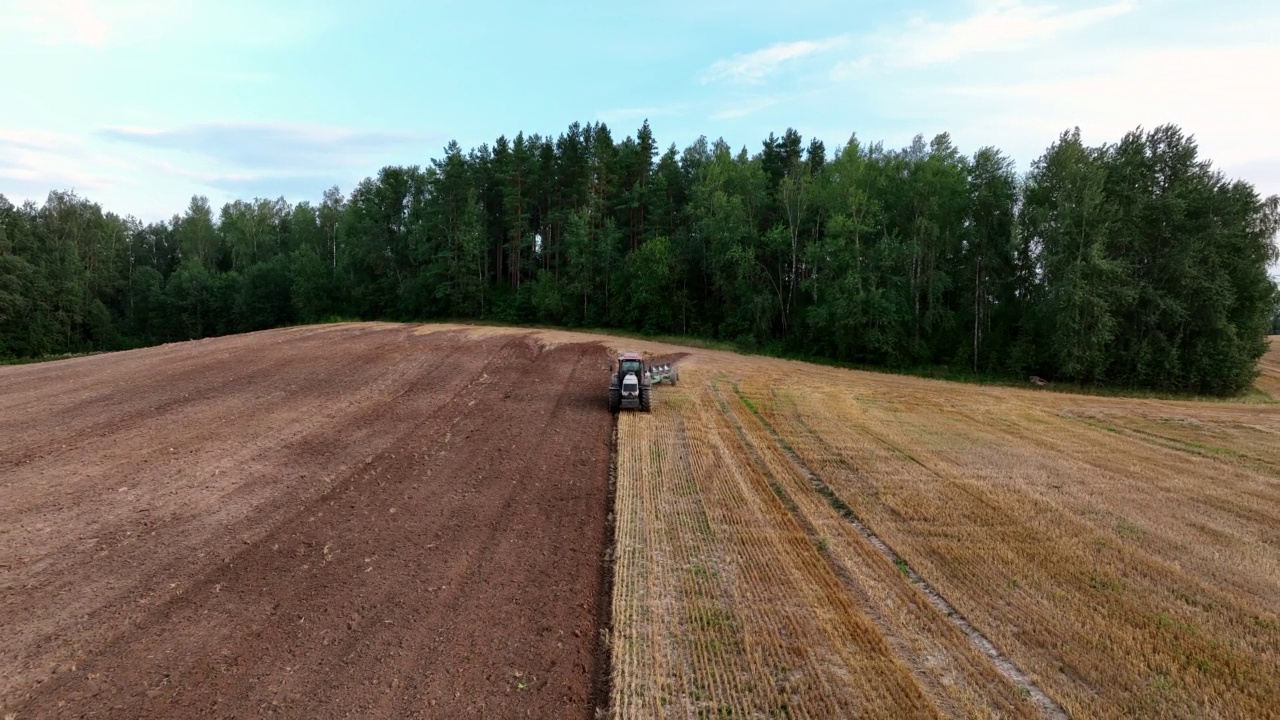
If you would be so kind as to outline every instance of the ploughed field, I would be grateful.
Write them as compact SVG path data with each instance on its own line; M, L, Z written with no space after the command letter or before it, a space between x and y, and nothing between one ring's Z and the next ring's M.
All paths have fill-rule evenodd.
M594 717L600 612L607 611L605 558L611 423L598 382L609 357L599 343L545 347L522 335L472 339L453 333L413 334L411 327L362 325L280 330L0 370L0 717L551 717Z
M570 332L370 324L283 330L0 370L0 714L27 717L413 717L620 717L1269 717L1280 698L1280 403L1124 399L940 382ZM680 385L656 387L651 414L623 412L616 423L612 507L606 365L615 350L639 350L679 366ZM1280 391L1279 353L1264 360L1261 390Z

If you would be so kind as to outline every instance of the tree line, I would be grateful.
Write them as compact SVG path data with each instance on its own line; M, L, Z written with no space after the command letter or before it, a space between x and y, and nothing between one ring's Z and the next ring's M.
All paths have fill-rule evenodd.
M617 328L727 340L760 349L886 367L944 366L987 375L1039 375L1051 380L1227 395L1250 386L1277 308L1277 288L1268 275L1280 213L1277 197L1262 198L1249 183L1227 178L1199 155L1195 140L1174 125L1130 132L1117 143L1090 147L1076 130L1064 133L1020 176L1010 158L991 146L965 156L945 134L895 150L853 138L833 150L792 130L766 139L755 154L701 138L683 150L660 150L647 123L619 142L604 123L574 124L557 137L519 134L465 152L455 141L426 166L388 166L344 196L335 186L316 203L261 199L232 201L217 211L201 196L169 221L147 223L114 214L71 192L52 191L45 203L15 206L0 195L0 357L19 358L137 346L339 317L396 319L481 318L507 322Z

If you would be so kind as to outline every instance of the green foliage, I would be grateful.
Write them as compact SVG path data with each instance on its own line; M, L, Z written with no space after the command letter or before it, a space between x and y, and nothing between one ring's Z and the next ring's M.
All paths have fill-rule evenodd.
M405 319L464 318L675 334L789 355L983 378L1036 375L1063 382L1226 396L1249 388L1269 333L1280 327L1280 297L1270 277L1280 200L1260 197L1248 183L1227 180L1199 155L1193 139L1174 126L1131 132L1114 145L1087 147L1076 130L1062 134L1021 178L1011 160L992 147L962 156L945 133L895 151L851 139L833 150L792 130L767 138L755 154L704 139L661 153L648 123L619 142L603 123L574 124L557 137L519 134L467 152L453 142L425 168L390 166L359 184L347 198L331 187L316 205L258 198L234 201L216 211L200 196L171 221L145 224L108 213L72 193L52 192L45 203L15 207L0 195L0 358L24 358L125 347L339 317Z
M679 265L672 243L665 237L659 236L646 242L635 251L628 254L625 263L625 274L627 290L626 305L629 311L628 324L645 332L671 332L678 328L677 319L681 304L678 282Z
M1106 378L1111 357L1110 350L1120 328L1111 309L1133 288L1124 282L1124 267L1107 251L1115 215L1105 193L1106 167L1103 150L1083 147L1078 131L1064 134L1034 166L1026 181L1022 218L1023 244L1035 251L1040 280L1032 286L1038 301L1032 305L1029 320L1040 361L1048 366L1050 375L1073 381L1097 382Z
M238 319L240 328L248 330L258 330L290 324L294 319L290 271L286 256L278 255L273 259L255 264L248 268L241 277L236 298L235 315Z
M1084 148L1077 132L1065 134L1033 167L1023 195L1022 245L1032 251L1037 275L1028 287L1029 353L1043 374L1068 380L1206 394L1230 394L1251 385L1257 360L1263 353L1277 294L1266 268L1275 261L1276 199L1261 200L1249 184L1228 181L1198 157L1194 142L1174 126L1164 126L1149 132L1134 131L1115 146Z

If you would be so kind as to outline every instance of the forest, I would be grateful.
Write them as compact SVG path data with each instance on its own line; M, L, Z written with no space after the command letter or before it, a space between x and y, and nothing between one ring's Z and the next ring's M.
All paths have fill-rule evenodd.
M1024 173L995 147L964 155L945 133L897 150L852 138L834 149L791 130L769 137L755 153L702 138L685 148L661 150L648 123L620 142L603 123L574 124L556 137L518 134L465 152L455 141L426 166L388 166L344 194L335 186L315 202L237 200L217 209L201 196L168 221L146 223L110 212L70 191L52 191L45 202L15 205L0 195L0 360L133 347L335 318L408 320L457 319L615 329L722 340L762 351L896 369L945 368L978 375L1210 394L1234 394L1251 386L1279 298L1267 268L1275 261L1280 199L1261 197L1249 182L1227 178L1200 155L1194 138L1174 125L1134 130L1112 145L1087 146L1077 130L1062 133Z

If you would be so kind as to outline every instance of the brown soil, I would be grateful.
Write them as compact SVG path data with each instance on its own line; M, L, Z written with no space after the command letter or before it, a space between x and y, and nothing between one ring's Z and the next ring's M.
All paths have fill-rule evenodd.
M41 717L592 717L597 674L608 497L610 418L602 398L608 352L597 344L541 345L529 335L470 337L449 331L417 336L402 326L361 325L272 331L0 370L0 713L22 719Z

